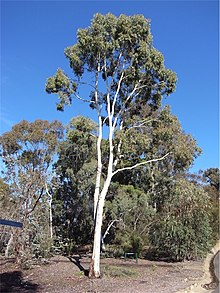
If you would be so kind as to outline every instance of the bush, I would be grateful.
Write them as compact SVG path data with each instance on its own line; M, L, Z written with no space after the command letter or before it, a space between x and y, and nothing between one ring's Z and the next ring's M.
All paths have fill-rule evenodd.
M212 230L210 225L208 209L209 203L208 198L205 192L194 185L194 184L182 179L178 179L175 183L171 196L164 206L162 212L157 214L157 221L155 225L151 227L149 235L151 243L159 254L163 253L171 259L173 260L180 261L186 259L196 259L204 257L211 247L212 241Z
M130 239L132 252L139 254L137 255L139 256L142 250L143 244L142 240L140 236L133 234L135 235L132 235Z
M213 247L216 243L216 242L220 237L219 222L220 216L219 201L212 201L210 207L210 221L212 229Z

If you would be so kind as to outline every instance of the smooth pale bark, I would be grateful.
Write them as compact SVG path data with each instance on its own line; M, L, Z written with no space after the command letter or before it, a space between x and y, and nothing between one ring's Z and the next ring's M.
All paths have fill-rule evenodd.
M52 193L51 195L48 189L47 184L45 184L46 192L48 196L49 212L49 224L50 234L50 238L53 239L53 222L52 207L52 202L53 198L52 197Z
M95 226L94 236L93 251L91 262L90 264L89 275L90 278L98 278L101 276L100 273L100 262L101 242L101 231L103 219L103 211L105 200L106 195L111 182L111 177L110 177L106 179L105 183L98 201L96 217Z
M53 225L52 218L53 220L52 215L52 194L49 198L49 220L50 234L50 238L53 239Z
M7 244L5 252L5 257L9 257L9 251L12 246L14 237L13 232L11 232L10 238Z
M114 223L120 221L116 219L112 221L111 221L106 230L103 236L102 237L101 241L102 245L102 250L105 250L105 245L104 240L109 233L109 231L114 224Z
M94 235L93 252L90 267L89 273L89 277L93 277L98 278L100 277L100 261L101 243L102 235L101 231L103 219L103 210L105 202L105 199L111 182L113 171L113 146L112 141L113 135L112 118L110 115L110 106L108 107L109 120L110 124L109 131L109 155L108 170L107 177L105 181L104 185L99 198L96 210L95 224ZM110 105L110 102L108 104Z
M100 68L100 63L98 63L98 66L95 79L96 79L95 84L95 103L97 111L98 121L98 135L96 148L97 152L97 163L96 180L95 184L94 201L94 225L96 220L97 208L99 199L101 184L102 163L102 156L101 147L102 137L103 125L101 115L101 110L99 104L98 88L99 86L99 77L101 66Z
M99 128L98 132L97 147L97 166L96 181L95 185L94 200L94 222L96 218L97 206L99 198L100 190L101 178L102 166L101 155L101 151L102 133L102 123L101 116L99 116Z

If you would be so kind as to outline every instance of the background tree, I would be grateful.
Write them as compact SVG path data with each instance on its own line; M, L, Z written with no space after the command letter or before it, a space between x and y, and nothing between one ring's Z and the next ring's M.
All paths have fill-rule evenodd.
M219 215L220 217L219 210L219 177L220 171L219 173L219 168L209 168L206 170L199 170L199 172L191 174L192 173L187 173L185 174L187 179L198 187L203 189L206 193L208 198L209 198L209 206L207 210L208 215L209 215L211 227L212 229L212 245L215 245L217 240L219 239Z
M151 229L150 234L149 232L151 242L158 253L165 255L174 260L195 259L205 256L207 252L211 247L212 243L212 231L210 223L209 210L209 198L202 188L182 178L175 180L170 196L163 207L162 211L156 215L157 222Z
M131 185L118 185L118 183L114 189L114 194L113 199L107 199L105 211L105 216L106 222L104 226L108 229L107 223L109 224L114 223L114 229L109 230L109 234L106 238L108 242L115 244L121 247L123 252L135 252L139 254L141 251L141 246L148 243L148 233L151 225L153 224L152 221L155 211L152 206L149 205L149 198L147 194L142 190L136 189ZM111 189L110 192L111 195Z
M164 153L158 158L153 157L146 161L142 159L143 147L137 155L135 145L141 137L141 127L151 119L154 111L160 107L162 96L171 94L175 90L176 76L172 71L165 68L163 55L153 47L149 21L143 15L127 16L121 14L118 18L111 14L103 15L96 13L89 28L77 30L77 43L65 50L65 54L68 59L76 79L71 79L59 68L55 75L47 80L46 89L48 93L58 94L59 102L56 109L63 110L65 104L71 104L74 97L89 102L91 108L96 110L98 127L96 150L97 150L97 166L94 197L94 216L95 224L93 252L89 276L100 277L100 242L104 203L113 176L122 170L129 169L165 158L168 154ZM105 180L101 185L101 178L103 171L103 155L102 151L103 129L105 124L108 135L108 156L105 160L106 164ZM125 134L127 135L131 143L129 152L140 158L139 162L133 165L122 150ZM90 96L88 100L79 95L80 85L91 84ZM148 115L141 118L137 110L143 106L148 106ZM121 168L117 168L118 163L124 159L124 163ZM86 72L86 80L81 80ZM131 130L126 133L127 129ZM129 145L125 148L128 150Z
M219 202L219 190L220 172L219 168L210 168L206 170L205 170L202 175L204 180L205 180L205 186L203 186L204 189L207 193L210 199L210 220L212 229L213 239L213 246L219 238L219 221L220 217Z
M3 219L12 219L17 220L19 216L19 213L17 213L18 207L18 202L15 197L14 199L11 195L11 191L9 185L2 180L2 178L0 178L0 218ZM14 236L17 230L13 228L8 226L0 225L0 232L1 230L0 237L0 251L5 251L5 256L8 257L10 252L13 241Z
M164 153L169 153L169 156L160 161L147 165L141 168L137 168L132 170L126 170L116 175L113 179L114 182L118 182L121 184L130 184L148 194L149 198L149 202L158 212L162 208L171 191L176 176L183 175L192 164L195 158L201 153L201 149L199 148L195 139L190 135L184 132L177 117L171 114L170 108L167 106L163 109L159 109L156 114L156 118L149 122L142 131L142 141L147 140L149 141L148 145L144 144L145 148L145 152L140 155L146 160L150 157L159 157ZM137 158L131 155L134 164L138 162Z
M23 121L13 126L12 130L3 134L0 138L0 151L1 159L4 165L4 169L3 173L4 179L10 187L11 197L15 199L17 203L17 207L16 218L23 223L23 229L14 241L14 249L17 254L18 261L24 260L25 254L30 249L32 254L46 253L46 243L48 243L49 229L49 218L48 197L46 193L46 186L50 184L51 175L49 176L51 167L59 139L61 139L63 134L63 129L62 124L56 121L50 123L47 121L37 120L32 123ZM40 244L44 245L43 250L40 246Z
M220 172L219 168L209 168L203 172L203 177L206 183L205 189L209 194L213 201L219 202L219 188Z
M58 151L58 160L54 166L56 173L57 188L54 193L53 208L53 221L55 228L57 238L68 245L70 250L72 245L86 244L91 243L92 239L93 225L93 201L95 173L96 169L95 150L96 139L94 133L96 129L96 124L90 119L82 117L77 117L72 119L67 129L67 135L65 140L60 145Z

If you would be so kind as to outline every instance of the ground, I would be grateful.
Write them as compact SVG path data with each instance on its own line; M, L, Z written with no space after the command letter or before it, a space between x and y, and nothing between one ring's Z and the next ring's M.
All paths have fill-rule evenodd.
M1 284L0 293L10 292L23 293L35 293L33 292L54 293L99 293L103 292L107 293L143 293L170 293L178 291L188 287L203 275L202 261L175 263L161 262L139 259L137 264L133 259L126 260L124 259L104 258L100 261L103 274L102 278L94 280L90 279L86 276L90 259L87 257L80 258L76 255L70 258L62 256L56 256L51 258L49 262L43 265L36 265L30 269L21 271L14 263L13 259L0 258L0 274Z

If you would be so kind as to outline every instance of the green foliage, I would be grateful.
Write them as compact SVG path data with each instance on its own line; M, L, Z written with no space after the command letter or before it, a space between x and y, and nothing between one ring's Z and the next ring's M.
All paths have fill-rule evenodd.
M151 227L150 238L152 244L158 252L166 254L169 257L175 260L193 259L203 257L211 246L212 238L208 210L209 202L206 194L202 189L197 187L193 184L183 179L178 179L175 183L170 197L165 204L162 212L157 214L157 224Z
M70 81L68 77L66 76L62 70L63 69L57 69L57 70L56 74L52 77L48 78L47 83L46 91L50 94L51 93L57 93L59 97L60 101L57 105L57 110L62 111L64 110L63 107L64 104L70 104L71 102L71 94L75 92L76 88L76 84Z
M205 179L206 185L204 186L204 190L206 191L209 196L210 200L210 220L212 228L213 236L213 246L219 238L220 234L219 227L220 212L219 205L219 190L220 172L219 168L209 168L203 172L203 179Z
M93 228L93 221L92 217L93 209L93 202L92 198L94 190L94 178L96 162L94 158L95 154L94 149L96 140L94 134L97 125L91 120L84 117L73 118L67 128L66 140L61 143L58 152L58 160L54 166L57 176L57 181L58 187L55 192L53 202L53 222L56 233L56 237L59 241L58 245L63 242L66 245L62 245L65 252L71 251L74 244L88 244L91 240Z
M24 120L13 126L12 130L3 134L0 138L0 154L4 169L2 173L10 189L10 194L5 193L2 202L5 207L1 214L2 217L22 221L23 225L23 229L19 235L12 230L9 235L13 235L13 241L10 245L9 239L6 239L5 244L16 253L17 260L24 264L35 256L44 256L49 253L49 248L51 244L49 230L49 210L48 195L46 191L46 185L50 185L51 181L51 169L53 160L56 153L59 140L63 137L63 127L61 123L57 121L50 122L42 120L37 120L31 123Z
M144 161L154 158L158 158L165 154L169 153L169 155L161 161L156 162L142 166L133 170L127 170L117 174L113 179L113 180L122 184L130 184L143 191L149 195L149 204L156 208L158 212L163 206L171 191L173 184L173 178L182 174L192 165L193 161L201 152L194 138L184 132L176 116L172 115L169 107L167 105L165 108L154 112L151 118L146 118L149 113L149 108L148 110L143 107L139 112L142 118L142 123L136 123L134 128L128 128L126 131L117 133L116 139L121 136L124 143L122 148L124 153L123 160L118 164L122 167L137 163L141 160ZM132 133L133 140L131 141L126 133Z
M206 170L205 170L203 175L204 177L210 185L215 187L217 191L218 190L219 190L220 171L220 169L218 168L210 168Z
M210 222L212 230L212 235L213 245L215 245L217 240L218 240L220 236L219 225L220 215L219 202L211 202L211 204L209 208Z
M119 185L114 191L114 198L106 202L106 211L105 213L106 219L105 223L110 220L117 220L115 223L116 229L109 230L109 235L107 238L107 240L122 246L125 251L129 252L133 251L139 253L140 253L142 248L143 243L147 244L148 238L148 233L154 213L153 208L149 205L148 201L149 199L147 194L140 190L136 189L130 185L125 186Z
M98 100L95 97L93 89L90 94L91 100L90 106L94 109L98 109L100 105L104 105L107 111L107 95L108 93L112 104L118 86L118 82L122 73L124 76L115 105L114 112L114 116L119 114L123 115L125 109L136 108L137 102L141 106L148 103L151 107L156 108L160 107L162 96L171 94L175 90L176 78L175 73L170 70L165 68L163 55L153 47L150 29L150 21L146 19L143 15L137 15L131 16L121 15L117 17L112 14L103 15L97 13L92 20L91 25L87 28L78 30L77 35L77 43L65 49L65 55L69 61L70 66L77 80L72 80L64 74L62 70L58 69L55 75L47 80L46 90L49 94L54 93L58 95L59 102L58 109L63 110L65 105L71 104L73 98L79 98L76 88L80 89L81 80L85 72L91 73L91 78L98 74L102 83L102 89L105 88L107 92L99 91ZM127 100L128 95L138 83L138 94L136 99ZM106 88L106 82L110 85Z
M166 171L174 173L187 170L192 165L193 161L201 152L201 150L198 146L195 139L190 135L186 134L182 128L180 123L177 117L171 113L170 107L167 106L159 112L158 119L153 123L153 127L152 136L153 136L152 143L152 153L156 153L162 149L166 149L166 152L170 152L170 156L167 157L164 161L159 163L166 165Z
M137 253L139 256L142 250L143 245L143 241L140 236L133 234L131 237L131 246L132 252Z

